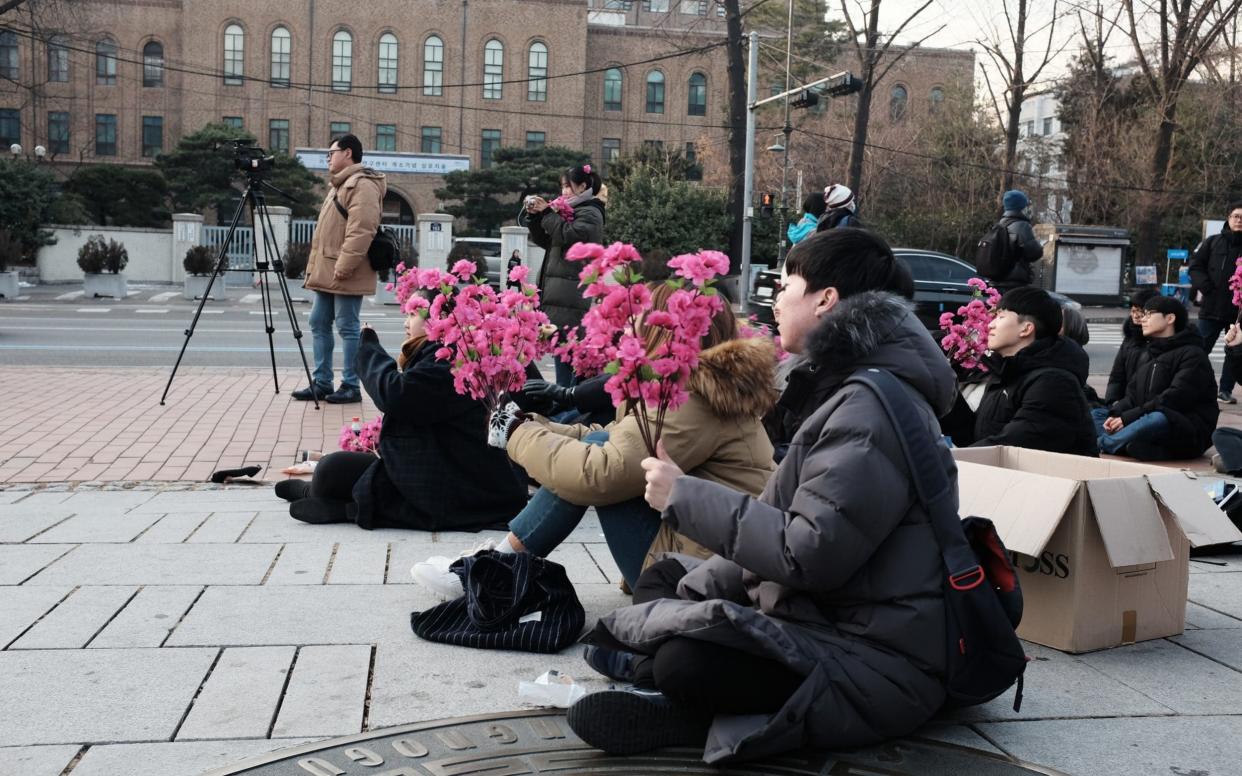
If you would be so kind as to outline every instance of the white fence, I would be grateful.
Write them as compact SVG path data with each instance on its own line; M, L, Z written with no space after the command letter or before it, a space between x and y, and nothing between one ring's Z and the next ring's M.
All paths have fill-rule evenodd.
M291 221L290 228L290 243L310 243L316 226L316 221L309 219L296 219ZM385 226L396 234L398 240L403 246L408 245L417 246L418 242L417 225L404 225L386 224Z
M253 268L255 256L253 228L249 227L238 226L228 247L228 265L230 269L246 269ZM217 255L228 234L228 226L204 226L202 229L201 244L211 248L213 253Z

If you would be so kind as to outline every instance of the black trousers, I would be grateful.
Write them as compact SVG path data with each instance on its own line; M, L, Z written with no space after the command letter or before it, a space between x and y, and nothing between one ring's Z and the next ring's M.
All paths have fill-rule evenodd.
M804 678L779 662L728 647L689 638L675 637L661 645L653 657L640 660L636 668L635 684L655 688L674 701L713 714L771 713L780 709L801 684ZM663 598L676 598L677 584L686 572L676 560L663 560L652 565L641 574L633 589L633 603L639 604Z
M377 460L373 454L339 451L324 456L316 465L310 484L308 497L296 502L299 510L307 510L341 521L352 520L354 516L352 494L354 486L366 470Z

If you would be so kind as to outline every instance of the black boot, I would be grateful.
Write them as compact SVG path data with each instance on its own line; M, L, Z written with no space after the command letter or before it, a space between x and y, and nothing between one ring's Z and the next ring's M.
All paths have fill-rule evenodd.
M577 701L568 710L567 721L572 730L586 743L610 754L620 755L635 754L672 746L704 746L712 716L677 704L656 690L628 688L590 693Z
M299 401L308 401L315 399L322 401L326 399L328 395L332 393L332 388L331 384L326 385L320 384L315 385L293 391L291 394L292 398Z
M309 494L310 484L304 480L292 479L289 479L276 483L275 490L276 495L284 500L291 502L306 498Z
M290 515L297 520L312 524L324 524L349 522L347 506L348 502L332 500L314 497L307 497L291 503L290 508Z

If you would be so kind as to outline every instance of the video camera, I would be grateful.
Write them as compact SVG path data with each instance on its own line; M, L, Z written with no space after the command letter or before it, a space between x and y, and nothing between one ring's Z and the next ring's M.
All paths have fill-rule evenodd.
M255 145L252 139L233 139L234 153L234 161L236 169L252 176L259 176L274 168L274 155L267 155L264 149Z

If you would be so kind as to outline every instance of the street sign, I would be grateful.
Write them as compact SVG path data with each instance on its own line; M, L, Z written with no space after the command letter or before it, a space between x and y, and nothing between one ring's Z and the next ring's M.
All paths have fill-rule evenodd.
M1157 267L1154 265L1139 265L1135 267L1135 277L1137 285L1154 285L1158 283Z
M1170 260L1187 260L1189 257L1189 251L1186 249L1175 249L1171 248L1167 250L1167 258Z

